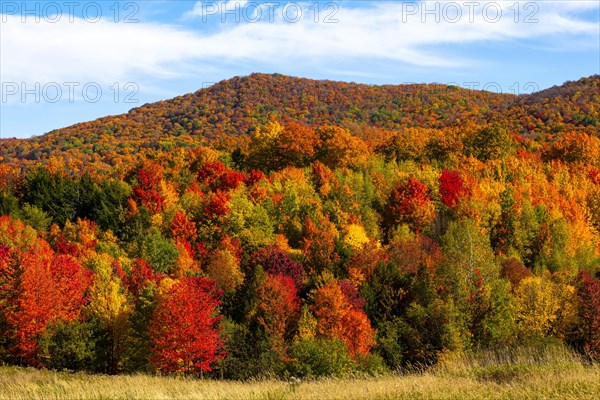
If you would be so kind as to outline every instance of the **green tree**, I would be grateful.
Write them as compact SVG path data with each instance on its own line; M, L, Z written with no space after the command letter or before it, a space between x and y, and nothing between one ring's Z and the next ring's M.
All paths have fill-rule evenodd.
M516 147L516 142L514 138L510 133L507 128L499 124L492 124L476 132L471 138L468 148L468 153L474 156L481 161L485 161L505 158L515 151Z
M487 345L500 344L510 340L514 322L513 308L511 304L510 287L508 282L500 278L500 268L491 249L489 236L482 232L481 228L472 221L451 222L443 238L443 248L445 257L440 270L447 298L452 300L460 312L462 321L459 328L464 330L467 343L471 345Z
M39 340L40 352L41 361L50 368L60 370L68 369L73 371L84 370L94 371L95 362L95 352L94 329L92 323L74 320L69 322L59 321L49 326Z

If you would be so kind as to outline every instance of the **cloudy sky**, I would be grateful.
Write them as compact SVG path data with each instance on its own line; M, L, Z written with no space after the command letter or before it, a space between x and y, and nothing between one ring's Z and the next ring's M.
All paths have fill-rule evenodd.
M600 9L598 1L484 1L323 1L319 2L247 1L45 1L29 2L2 0L0 4L0 137L29 137L78 122L126 112L133 107L195 91L221 80L254 72L277 73L311 78L351 81L372 84L416 82L450 83L466 87L511 93L527 93L600 72Z

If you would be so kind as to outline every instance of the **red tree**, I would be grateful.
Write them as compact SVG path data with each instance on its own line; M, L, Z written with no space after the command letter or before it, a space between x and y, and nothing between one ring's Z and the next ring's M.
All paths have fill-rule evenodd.
M449 207L454 207L462 196L464 196L467 191L463 180L458 172L444 169L439 179L440 186L439 191L443 203Z
M162 166L156 162L146 161L138 171L137 170L136 177L138 182L138 186L142 189L147 190L156 188L161 181L162 180L163 170Z
M159 193L159 185L162 179L163 171L162 167L160 164L148 161L143 164L136 174L138 185L133 188L135 199L145 206L150 213L155 214L163 210L165 203L165 198Z
M501 265L501 276L508 280L511 284L512 290L516 289L522 280L531 276L530 270L526 267L518 260L514 258L509 258L511 259L504 260Z
M392 190L387 202L384 213L384 224L388 232L392 228L403 223L408 224L414 231L418 232L433 219L435 210L433 205L427 192L427 187L417 179L413 178L409 178L407 183L401 185Z
M129 292L137 297L139 293L141 293L148 283L153 281L158 282L163 277L159 275L156 275L149 264L144 259L134 259L131 274L123 280Z
M208 203L204 207L204 213L208 218L213 219L224 216L228 214L230 210L228 204L230 199L229 195L219 190L211 194Z
M181 239L192 242L197 238L197 229L195 223L187 219L183 212L177 211L174 216L171 224L170 229L172 236L177 239Z
M197 181L203 183L209 186L213 186L226 171L228 169L222 163L217 161L218 162L208 162L204 164L197 174Z
M237 188L246 178L243 174L228 167L217 161L218 162L208 162L198 171L197 176L198 182L205 184L213 191L218 189L224 191L228 191Z
M19 277L11 281L13 286L9 292L13 294L12 304L10 308L6 308L4 312L14 346L13 351L16 356L21 357L27 364L34 365L38 363L37 357L38 349L37 339L46 329L49 324L56 321L70 321L77 318L86 300L86 293L92 279L92 273L79 265L70 255L54 255L48 244L40 239L38 245L23 253L20 259L20 267L11 271Z
M265 174L260 170L254 169L248 174L248 175L245 180L245 182L247 186L251 186L257 183L266 178Z
M363 310L365 305L365 299L361 298L358 289L347 280L340 280L339 283L340 288L346 299L349 305L354 309L359 310Z
M184 277L171 287L164 299L160 302L155 311L149 329L152 342L152 355L150 360L156 369L168 372L191 373L199 373L212 370L212 364L223 357L222 348L218 325L221 317L215 315L221 293L216 287L216 282L202 277Z
M230 170L221 176L220 182L220 186L219 184L220 189L226 191L235 189L245 180L245 176L240 172L234 170Z
M257 295L258 301L257 319L260 325L262 325L266 332L274 338L276 347L283 352L285 350L284 343L285 338L289 336L298 320L300 309L300 300L297 294L297 290L291 278L286 276L266 274L265 281L259 286Z
M590 357L600 359L600 280L593 277L586 271L581 271L578 275L578 281L577 290L579 307L579 317L581 324L581 328L584 344L584 350Z

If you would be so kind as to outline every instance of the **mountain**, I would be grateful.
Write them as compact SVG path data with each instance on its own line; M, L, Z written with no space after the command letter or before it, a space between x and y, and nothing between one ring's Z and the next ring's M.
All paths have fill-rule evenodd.
M187 147L232 136L237 137L247 135L270 118L281 120L295 120L308 125L333 124L348 128L355 134L358 127L372 127L390 130L400 130L411 127L433 128L460 127L466 124L482 125L494 122L505 123L513 133L529 136L552 134L564 131L580 131L596 135L600 126L599 90L600 76L596 75L528 95L499 94L437 84L373 85L305 79L279 75L253 74L249 76L229 79L193 93L135 108L126 114L106 117L60 129L29 139L7 139L0 141L0 160L7 162L17 160L27 163L67 155L75 149L88 161L99 160L110 163L106 156L131 154L144 149L169 149L173 147Z

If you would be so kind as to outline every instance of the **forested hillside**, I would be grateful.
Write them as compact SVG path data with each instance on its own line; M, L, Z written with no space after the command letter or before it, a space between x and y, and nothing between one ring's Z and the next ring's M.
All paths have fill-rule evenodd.
M576 131L593 135L597 134L600 124L599 95L600 76L585 78L533 94L520 96L468 90L453 86L429 84L374 86L340 82L310 80L277 75L254 74L250 76L223 81L195 93L133 109L128 114L107 117L61 129L27 140L0 140L0 158L3 162L24 165L37 165L48 160L69 158L74 167L81 168L84 161L87 167L110 168L140 160L137 154L155 150L167 151L177 147L188 148L217 141L230 136L246 136L272 118L282 122L291 120L310 125L335 124L370 142L368 129L374 129L386 138L391 131L405 130L412 127L442 129L452 127L465 129L472 125L481 125L497 122L506 126L512 133L529 137L538 137Z
M594 76L526 96L502 95L439 85L372 86L258 74L221 82L192 94L134 109L127 114L80 124L26 140L0 140L0 357L2 363L109 373L140 371L205 374L234 379L268 375L310 377L365 371L371 373L436 362L481 350L561 342L591 360L600 358L600 76Z

